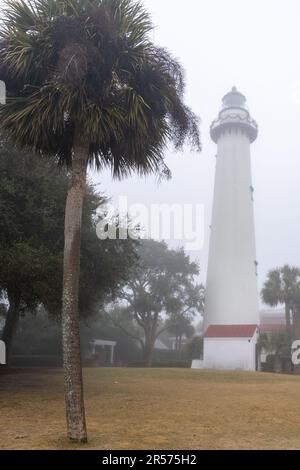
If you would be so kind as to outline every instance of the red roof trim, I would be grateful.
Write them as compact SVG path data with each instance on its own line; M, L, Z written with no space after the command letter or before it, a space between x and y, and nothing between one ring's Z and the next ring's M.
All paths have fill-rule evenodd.
M251 325L210 325L206 331L204 335L205 338L228 338L239 337L252 338L256 331L257 331L258 325L253 324Z

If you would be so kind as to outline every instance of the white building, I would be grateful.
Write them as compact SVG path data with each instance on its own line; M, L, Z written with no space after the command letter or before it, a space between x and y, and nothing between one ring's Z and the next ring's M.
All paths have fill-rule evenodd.
M240 370L251 371L259 369L259 359L257 349L258 329L257 325L211 325L207 330L204 337L204 346L205 368L213 368L233 370Z
M91 352L92 356L92 357L97 358L99 359L99 363L108 364L113 364L114 362L114 350L116 345L116 341L112 341L97 339L94 340L90 342L92 350Z
M257 286L257 267L255 243L253 199L253 189L251 177L250 144L256 140L258 132L258 127L256 123L251 117L246 105L246 98L234 87L223 99L223 105L217 119L211 125L211 138L218 146L216 166L214 195L206 290L206 304L204 318L205 343L204 352L204 367L228 368L230 363L234 369L238 363L240 368L247 370L255 370L255 362L252 349L255 345L257 335L253 335L249 344L247 337L243 339L238 337L208 338L209 327L218 328L228 324L231 328L238 326L255 328L259 323L258 293ZM235 356L235 363L230 359L233 352Z

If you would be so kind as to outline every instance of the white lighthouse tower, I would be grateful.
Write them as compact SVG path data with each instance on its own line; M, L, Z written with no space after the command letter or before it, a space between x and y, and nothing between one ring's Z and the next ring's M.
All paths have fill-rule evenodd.
M206 305L204 319L204 367L211 367L253 370L257 367L257 361L255 348L259 318L257 282L257 266L255 244L253 200L253 190L251 178L250 145L257 138L258 126L251 117L246 105L246 98L234 87L223 99L223 105L218 117L211 125L211 138L218 145L213 206L206 291Z

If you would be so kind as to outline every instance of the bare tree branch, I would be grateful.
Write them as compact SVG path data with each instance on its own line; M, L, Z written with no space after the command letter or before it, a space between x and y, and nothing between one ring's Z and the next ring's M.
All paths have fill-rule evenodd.
M141 345L143 350L144 348L144 341L139 337L130 332L122 325L118 322L109 314L107 314L109 318L114 325L115 326L120 329L127 335L133 339L137 340Z

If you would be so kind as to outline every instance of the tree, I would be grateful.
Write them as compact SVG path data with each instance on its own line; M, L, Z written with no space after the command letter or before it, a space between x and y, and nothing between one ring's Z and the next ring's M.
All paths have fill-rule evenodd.
M194 336L192 340L188 343L186 344L185 349L186 354L190 360L198 360L203 357L203 337L199 336Z
M0 210L1 214L0 225L0 289L5 296L8 309L5 315L5 324L2 339L6 342L7 360L9 364L13 338L18 324L19 316L27 310L33 310L42 302L51 304L54 308L60 303L59 298L62 268L63 226L64 202L68 184L68 178L65 171L59 172L54 162L48 161L43 161L27 152L20 152L12 145L3 141L0 145Z
M192 324L192 320L191 316L182 314L180 315L176 315L176 317L170 317L165 323L168 328L168 331L175 336L175 350L178 354L179 358L181 358L181 356L183 345L183 338L184 336L189 339L194 336L195 330Z
M8 0L0 35L0 79L6 82L8 103L0 108L1 127L21 146L33 148L42 154L52 155L70 166L71 182L66 201L62 322L67 422L69 439L84 443L87 439L84 407L80 347L78 297L82 212L88 164L94 164L99 168L109 165L116 177L135 171L144 174L155 171L167 172L163 159L163 151L168 140L172 140L178 149L188 137L196 147L200 148L197 120L193 114L183 103L184 80L181 66L164 50L155 46L148 37L153 25L142 5L131 0L35 0L29 2Z
M6 320L2 339L6 342L7 358L9 362L14 334L17 328L20 315L36 309L42 303L51 316L58 318L61 310L62 286L64 207L69 181L67 170L63 168L58 169L54 161L42 159L29 152L20 152L11 144L2 141L0 145L0 209L1 213L0 226L0 290L4 295L8 309L5 313ZM101 243L96 234L96 211L105 199L96 192L92 185L88 185L83 214L82 253L82 265L79 288L79 301L81 316L88 317L98 310L107 295L112 295L127 278L130 269L135 260L135 242L131 240L117 240L115 244L110 240Z
M261 352L263 350L269 353L274 355L274 372L281 372L282 369L281 360L282 357L289 357L291 353L291 344L292 340L291 336L288 332L284 331L285 332L274 332L261 334L258 341L258 347Z
M123 309L117 311L118 315L112 316L112 320L131 336L136 338L140 343L143 349L145 365L150 368L155 342L163 332L184 322L203 310L204 294L203 286L195 283L195 277L199 274L199 269L196 263L192 262L183 249L177 250L169 249L166 243L149 240L143 240L137 250L139 260L138 265L134 267L129 281L121 291L120 298L123 303ZM128 318L132 320L133 326L128 330Z
M269 272L261 293L262 298L265 303L271 306L276 306L279 304L284 304L285 306L286 324L287 332L291 334L292 330L291 314L293 316L295 313L296 306L299 302L300 296L300 269L296 267L291 267L286 265L281 268L275 269Z
M141 350L137 341L129 336L118 327L113 324L104 310L87 319L81 326L82 350L87 353L89 351L88 357L93 360L93 356L91 356L91 342L96 339L100 339L114 341L116 342L114 353L114 361L124 365L130 362L142 361ZM131 324L127 326L130 328Z

